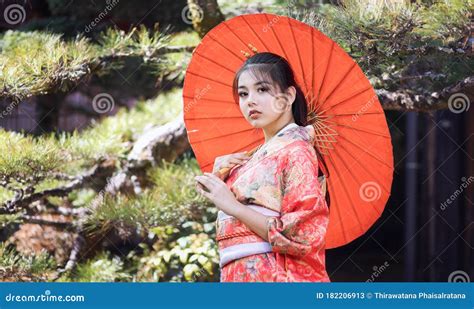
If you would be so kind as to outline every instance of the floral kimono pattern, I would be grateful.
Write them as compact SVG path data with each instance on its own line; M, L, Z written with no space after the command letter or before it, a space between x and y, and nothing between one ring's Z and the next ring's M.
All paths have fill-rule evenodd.
M221 267L221 282L330 282L325 267L325 237L329 213L318 178L318 163L315 150L312 145L313 137L302 127L292 123L278 132L275 136L254 153L250 160L243 165L237 165L230 172L225 181L227 186L234 194L239 202L250 207L258 206L268 212L274 214L268 221L268 242L253 232L237 219L232 217L217 222L217 240L220 251L231 246L246 244L269 243L270 250L236 259L229 262Z

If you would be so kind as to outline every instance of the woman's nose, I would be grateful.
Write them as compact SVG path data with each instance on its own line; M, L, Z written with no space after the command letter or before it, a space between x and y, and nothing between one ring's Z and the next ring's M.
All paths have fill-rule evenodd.
M254 99L252 94L249 94L249 95L247 99L247 104L249 107L252 106L256 105L256 103Z

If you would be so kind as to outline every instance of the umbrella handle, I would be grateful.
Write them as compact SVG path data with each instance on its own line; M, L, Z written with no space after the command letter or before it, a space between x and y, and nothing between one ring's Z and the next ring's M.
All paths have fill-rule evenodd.
M215 173L216 176L220 178L220 179L224 181L226 177L227 177L230 170L230 168L226 168L228 167L224 168L223 168L219 170Z

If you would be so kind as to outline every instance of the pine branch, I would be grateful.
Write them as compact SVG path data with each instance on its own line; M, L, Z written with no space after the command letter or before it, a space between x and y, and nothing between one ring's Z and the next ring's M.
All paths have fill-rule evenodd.
M28 215L23 215L19 217L22 219L24 223L36 224L45 225L51 226L59 228L69 228L73 227L73 223L71 222L57 221L48 220L38 217L36 217Z
M55 281L60 278L62 274L75 268L76 265L81 251L83 247L86 242L84 236L80 233L79 232L74 240L73 246L67 262L64 268L58 268L57 272L53 278L50 280Z
M167 63L165 56L170 53L189 52L193 50L195 46L169 46L169 36L157 31L148 31L143 27L139 29L135 28L128 33L109 29L102 37L100 44L93 44L82 37L71 43L64 42L59 36L34 32L25 34L26 38L14 32L8 32L3 39L8 41L10 50L4 50L0 58L0 99L6 99L18 103L30 97L55 93L63 93L72 89L84 80L94 75L98 75L108 72L113 65L118 65L128 58L142 58L145 63L155 63L164 67ZM44 56L49 52L43 49L45 45L55 49L55 56ZM28 44L31 40L32 46L44 46L38 49L30 48ZM28 62L24 59L34 59ZM34 55L40 53L40 57Z
M30 204L34 202L42 199L46 197L63 197L67 195L74 190L82 187L91 186L94 182L96 177L99 177L100 173L104 174L104 168L99 162L87 172L75 178L74 180L63 186L51 189L43 190L44 191L28 194L17 194L13 199L6 202L0 206L0 214L10 214L15 213L19 211L19 209L23 209L27 208Z
M416 93L407 89L400 90L391 92L384 89L375 89L384 110L406 110L424 112L435 110L448 109L450 97L459 93L466 95L471 102L474 98L474 76L470 76L455 84L447 87L438 92L426 93Z
M46 205L35 205L35 211L39 214L49 214L67 216L73 216L80 217L86 214L88 210L84 207L69 208L69 207L58 206L50 204Z

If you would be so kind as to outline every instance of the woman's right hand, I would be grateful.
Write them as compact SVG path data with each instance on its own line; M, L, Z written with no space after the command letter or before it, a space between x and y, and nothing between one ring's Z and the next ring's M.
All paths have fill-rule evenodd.
M228 168L229 170L236 165L241 165L248 161L251 157L246 153L248 152L238 152L240 153L235 153L218 157L215 160L213 169L212 173L215 174L220 170L224 168Z

